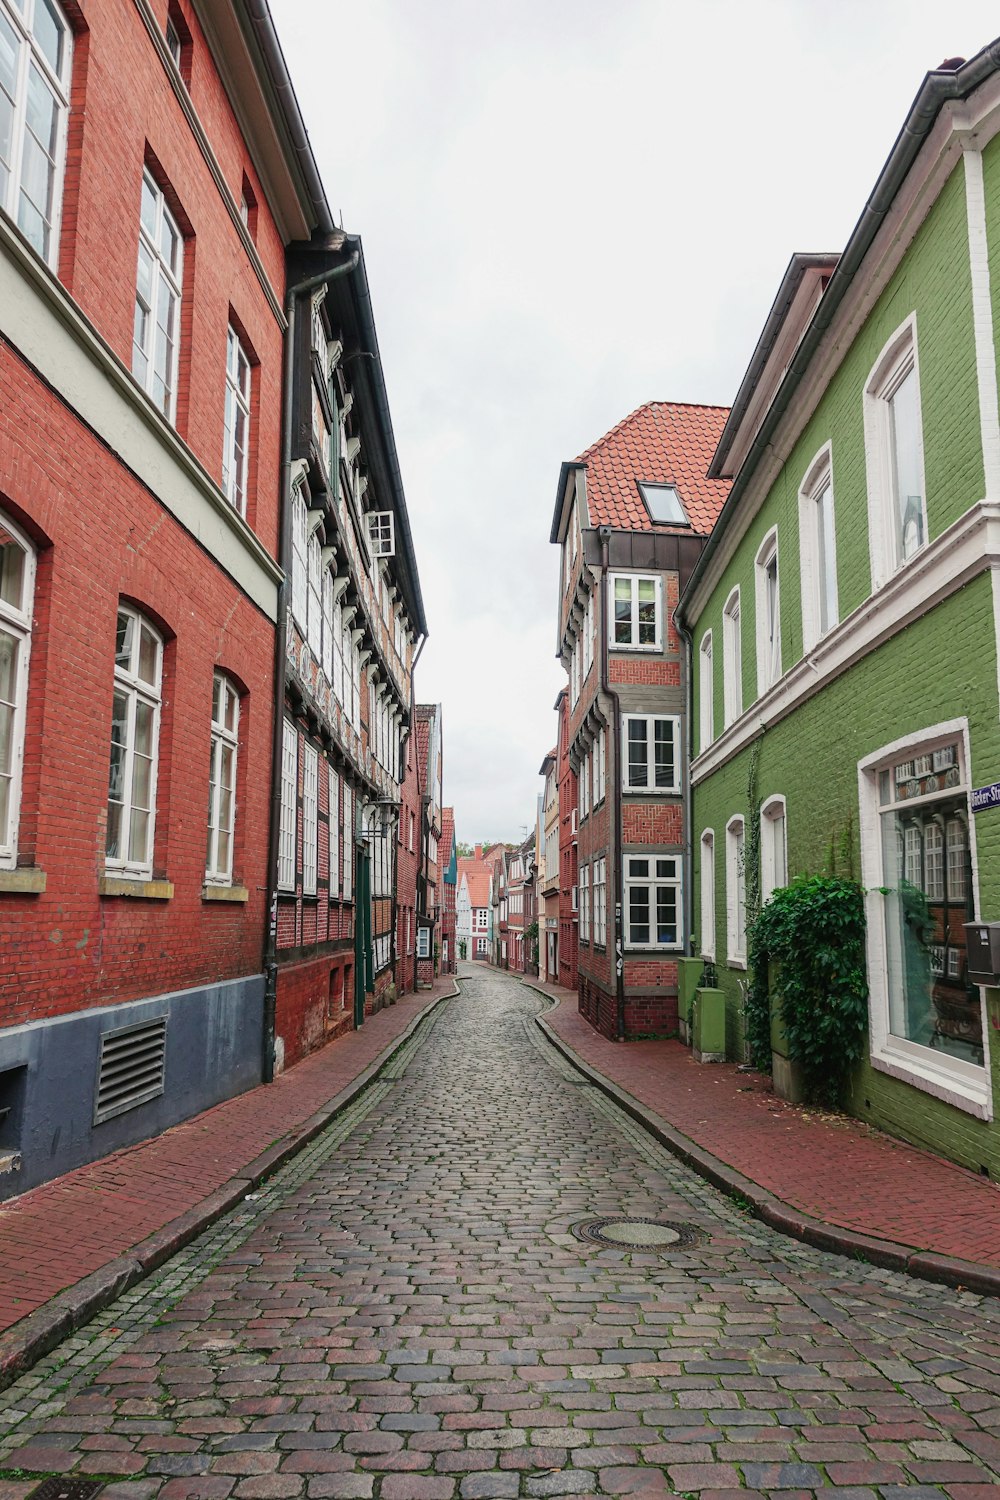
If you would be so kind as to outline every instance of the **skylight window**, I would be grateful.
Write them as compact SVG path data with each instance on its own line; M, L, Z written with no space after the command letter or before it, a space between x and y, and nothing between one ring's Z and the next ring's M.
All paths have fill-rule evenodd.
M646 505L652 520L656 523L686 526L690 525L677 491L673 485L639 482L640 493Z

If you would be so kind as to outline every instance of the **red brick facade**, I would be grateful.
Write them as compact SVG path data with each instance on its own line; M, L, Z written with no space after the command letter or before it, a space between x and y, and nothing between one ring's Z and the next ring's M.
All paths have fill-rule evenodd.
M67 11L72 31L65 173L56 193L60 232L46 263L0 214L0 547L10 542L34 564L34 585L18 659L29 663L15 723L14 754L22 773L0 841L10 852L0 859L0 1104L11 1107L0 1148L22 1154L21 1172L5 1179L14 1191L150 1133L260 1079L277 594L285 247L219 70L188 0L181 0L190 93L136 7L96 0ZM132 373L143 174L148 172L181 230L175 409L166 418ZM223 673L238 702L232 857L223 875L206 876L214 674ZM96 1124L102 1050L108 1034L150 1024L164 1027L162 1086ZM245 521L222 491L228 328L236 329L250 364ZM162 643L148 739L125 717L114 673L131 648L118 630L121 609L134 611ZM120 848L108 839L111 734L121 757L111 779L125 823ZM256 202L252 241L239 221L244 183ZM65 1084L66 1058L85 1059Z

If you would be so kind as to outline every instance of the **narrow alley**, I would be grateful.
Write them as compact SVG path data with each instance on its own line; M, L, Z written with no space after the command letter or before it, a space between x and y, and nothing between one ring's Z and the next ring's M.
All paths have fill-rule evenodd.
M436 1007L376 1084L251 1198L35 1367L0 1398L0 1500L21 1500L45 1474L101 1478L104 1500L308 1500L603 1495L795 1496L821 1490L846 1500L987 1496L1000 1481L1000 1307L996 1302L806 1248L766 1229L685 1169L560 1059L532 1022L543 1002L511 976L465 964L461 995ZM578 1237L591 1220L605 1244Z

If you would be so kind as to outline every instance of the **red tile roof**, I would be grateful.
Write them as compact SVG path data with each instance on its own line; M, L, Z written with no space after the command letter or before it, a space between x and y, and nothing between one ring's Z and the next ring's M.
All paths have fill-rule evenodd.
M463 875L466 877L469 893L471 907L488 907L490 903L490 894L491 872L490 867L483 862L469 858L458 861L458 884L460 888Z
M427 770L431 721L433 716L433 706L416 705L416 738L418 785L421 793L427 793Z
M642 531L674 529L652 521L638 489L638 480L675 486L693 530L704 536L710 532L726 498L730 482L705 478L729 413L729 408L668 402L648 402L629 415L585 451L576 462L586 464L586 487L590 526L608 525L620 529Z
M450 862L455 833L454 809L446 806L442 811L442 830L439 845L439 863L442 871L446 870Z

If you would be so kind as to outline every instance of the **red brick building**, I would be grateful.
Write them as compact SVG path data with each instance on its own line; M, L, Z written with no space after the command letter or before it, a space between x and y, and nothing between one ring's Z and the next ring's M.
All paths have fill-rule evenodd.
M456 913L458 868L454 812L454 808L446 807L442 811L442 833L439 845L439 861L441 873L441 914L440 973L457 973Z
M477 857L458 860L458 876L456 930L460 958L463 942L465 947L464 957L470 961L489 961L491 868L482 858L482 847L476 845Z
M440 848L443 824L442 706L417 704L416 709L416 739L418 784L420 796L418 832L420 852L417 879L417 986L430 985L439 971L441 936L442 874Z
M559 859L558 946L558 983L565 988L576 989L578 977L577 965L578 943L577 918L577 840L577 778L570 755L570 728L568 691L563 689L556 699L557 727L556 757L558 793Z
M285 245L314 231L310 174L290 145L300 124L268 23L246 28L233 1L137 5L0 0L3 45L13 62L13 95L3 94L12 167L0 180L0 1115L0 1192L15 1192L161 1129L261 1078L276 619L279 611L279 501Z
M672 1033L677 1027L677 959L689 949L690 833L684 813L688 757L686 651L673 622L677 600L725 500L729 483L705 478L728 412L723 408L652 402L638 409L573 462L562 465L550 539L561 546L559 650L569 676L568 692L558 701L563 890L577 891L575 928L561 910L560 983L577 982L580 1010L602 1034L619 1039ZM578 950L571 955L565 948L575 938Z

